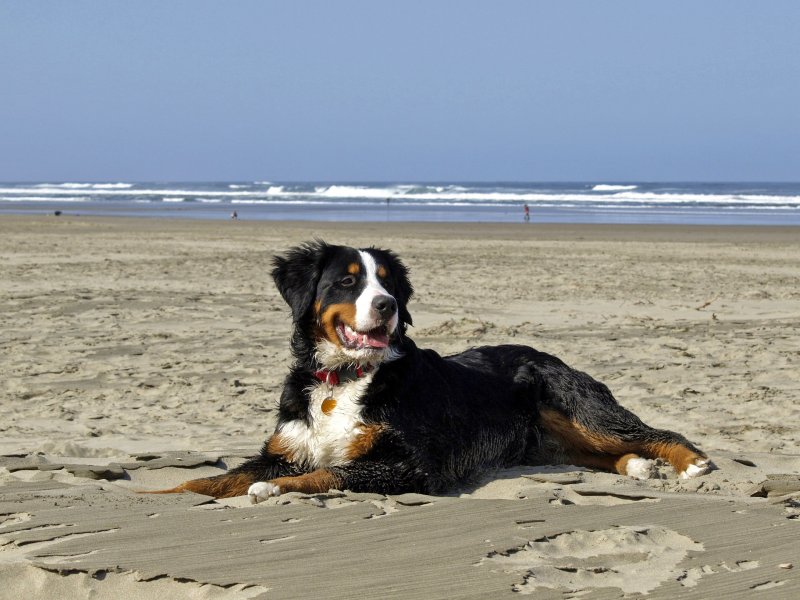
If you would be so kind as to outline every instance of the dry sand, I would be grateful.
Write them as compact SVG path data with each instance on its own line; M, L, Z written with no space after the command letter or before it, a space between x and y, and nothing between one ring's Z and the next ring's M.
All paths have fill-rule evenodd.
M647 594L650 598L799 597L800 583L800 229L631 226L260 223L3 216L0 227L0 598L95 598L500 597L529 592L545 598L611 598ZM703 478L682 482L665 466L659 479L642 482L567 466L515 469L495 474L481 486L446 497L334 493L309 496L290 494L252 508L243 498L217 502L198 495L142 496L131 490L160 487L222 470L254 452L272 428L280 385L288 364L289 315L268 277L270 256L314 235L339 244L390 246L408 263L417 292L411 306L415 342L448 354L478 344L525 343L556 355L608 384L619 400L653 426L678 430L710 453L720 469Z

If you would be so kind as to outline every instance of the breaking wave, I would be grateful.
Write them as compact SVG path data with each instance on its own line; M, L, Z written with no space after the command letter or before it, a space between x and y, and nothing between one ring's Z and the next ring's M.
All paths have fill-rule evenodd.
M194 204L307 205L338 207L353 206L439 206L443 208L472 207L515 207L527 203L535 207L580 207L585 210L605 210L611 207L647 209L658 207L677 207L681 210L721 207L727 209L753 208L760 210L783 209L800 210L800 184L666 184L506 183L339 183L278 183L259 181L251 183L124 183L120 182L94 183L77 182L0 184L0 203L78 202L128 204Z
M637 185L621 185L601 184L593 186L592 191L610 191L631 190L639 188Z

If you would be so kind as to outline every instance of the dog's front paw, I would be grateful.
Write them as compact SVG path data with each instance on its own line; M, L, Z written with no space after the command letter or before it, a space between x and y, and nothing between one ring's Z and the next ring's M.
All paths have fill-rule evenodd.
M680 475L680 479L688 479L700 476L706 474L712 469L713 465L709 459L700 457L696 459L693 463L689 464L685 470Z
M252 504L256 504L272 496L278 496L281 492L279 486L269 482L256 482L249 487L247 494Z
M656 476L657 472L655 461L639 457L637 457L629 460L626 467L627 476L640 480L646 480Z

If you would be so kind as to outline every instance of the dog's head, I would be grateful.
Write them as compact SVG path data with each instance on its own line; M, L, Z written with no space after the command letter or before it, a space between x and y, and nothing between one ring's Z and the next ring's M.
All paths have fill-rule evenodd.
M388 357L412 321L406 305L414 291L408 279L408 270L391 251L372 248L358 249L315 241L290 249L285 255L274 257L272 276L281 295L291 308L294 323L293 350L299 359L312 352L323 366L330 368L349 363L376 364Z

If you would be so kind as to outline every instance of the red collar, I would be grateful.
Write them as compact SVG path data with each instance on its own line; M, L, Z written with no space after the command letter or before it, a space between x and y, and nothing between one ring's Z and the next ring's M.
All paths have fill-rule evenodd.
M361 378L374 369L370 364L363 367L359 366L352 368L346 368L335 370L320 369L314 372L314 376L319 380L330 385L334 386L339 384L341 380L356 379Z

